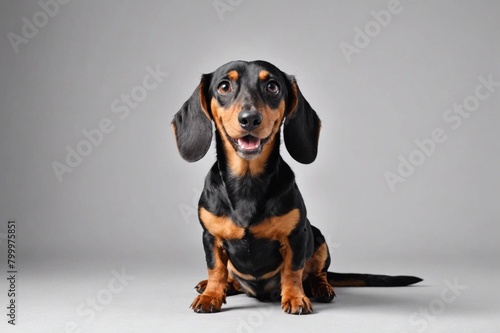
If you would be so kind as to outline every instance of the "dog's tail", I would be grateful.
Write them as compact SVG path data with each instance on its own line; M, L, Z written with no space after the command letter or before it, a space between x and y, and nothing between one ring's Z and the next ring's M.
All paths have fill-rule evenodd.
M334 287L395 287L406 286L417 283L424 280L420 278L412 276L397 276L379 275L369 274L347 273L341 273L327 272L327 278L329 283Z

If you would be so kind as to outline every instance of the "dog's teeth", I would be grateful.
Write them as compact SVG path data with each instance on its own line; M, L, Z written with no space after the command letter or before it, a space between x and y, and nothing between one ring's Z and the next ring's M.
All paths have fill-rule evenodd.
M261 143L261 139L249 135L246 136L241 138L236 139L239 146L245 150L250 150L257 149Z

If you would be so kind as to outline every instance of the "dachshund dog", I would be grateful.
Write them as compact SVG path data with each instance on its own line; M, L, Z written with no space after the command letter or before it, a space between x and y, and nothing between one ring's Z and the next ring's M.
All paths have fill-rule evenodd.
M202 75L200 83L191 96L175 115L172 123L180 156L190 162L198 161L207 153L212 141L214 123L217 159L206 177L198 208L199 219L203 230L203 242L208 270L208 280L201 281L196 287L199 294L190 306L196 312L218 312L229 295L245 293L260 300L280 300L284 312L294 314L305 314L313 312L311 301L331 302L335 295L333 286L403 286L419 282L420 278L409 276L393 276L362 274L344 274L328 272L331 259L325 239L319 230L310 224L303 199L294 179L294 173L280 155L280 135L282 124L285 145L292 158L303 164L312 163L316 158L321 124L320 119L302 94L294 77L283 72L266 61L233 61L222 66L212 73Z

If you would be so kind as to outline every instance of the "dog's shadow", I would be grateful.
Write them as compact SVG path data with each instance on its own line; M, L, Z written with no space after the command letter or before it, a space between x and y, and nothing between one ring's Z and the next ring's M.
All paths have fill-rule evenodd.
M393 309L396 311L414 311L422 305L422 299L413 297L414 296L399 292L393 292L401 288L370 288L344 287L344 288L335 288L336 296L331 303L327 303L313 302L314 314L338 310L339 309L379 309L382 307L388 310ZM249 299L241 305L241 299L238 305L230 301L222 308L221 312L246 310L269 311L274 311L281 310L281 305L279 301L270 301L262 302L245 295L237 295L229 297L230 299L241 298ZM403 289L412 288L425 288L425 285L406 287Z
M326 311L333 311L337 308L347 309L350 308L363 309L374 308L372 309L383 307L387 309L393 308L399 310L404 310L413 311L421 305L421 301L420 298L415 298L413 294L399 292L400 290L410 288L425 288L425 285L421 285L417 286L400 288L380 288L376 287L372 288L335 288L336 297L331 304L316 303L317 310Z

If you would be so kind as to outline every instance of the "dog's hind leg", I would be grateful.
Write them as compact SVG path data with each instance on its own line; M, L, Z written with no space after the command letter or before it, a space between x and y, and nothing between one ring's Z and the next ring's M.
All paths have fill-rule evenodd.
M327 278L327 271L331 261L329 251L324 237L319 230L313 226L311 226L313 231L315 247L315 251L311 257L306 263L304 271L305 278L304 281L304 290L308 296L315 301L327 303L332 301L335 296L334 290Z

